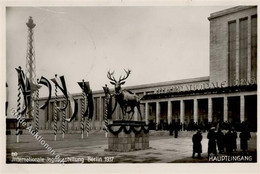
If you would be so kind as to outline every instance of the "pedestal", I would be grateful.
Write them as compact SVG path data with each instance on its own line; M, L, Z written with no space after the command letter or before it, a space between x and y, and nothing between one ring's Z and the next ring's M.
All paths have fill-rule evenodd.
M117 120L112 122L114 123L109 125L108 126L108 151L125 152L137 150L141 150L148 149L149 147L149 129L148 125L145 124L145 122L139 121L131 121Z

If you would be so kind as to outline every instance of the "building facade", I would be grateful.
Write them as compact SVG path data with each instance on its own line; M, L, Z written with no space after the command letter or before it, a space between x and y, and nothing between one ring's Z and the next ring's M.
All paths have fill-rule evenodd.
M257 118L257 6L239 6L210 14L208 19L210 23L210 72L209 76L189 79L127 87L130 90L138 95L141 99L141 111L143 119L146 123L151 125L151 129L158 129L158 125L166 126L173 122L177 122L183 125L191 123L203 124L217 121L241 123L245 121L250 123L256 130ZM103 129L104 125L105 105L105 95L103 90L93 91L94 105L94 114L91 124L91 129ZM40 129L53 129L54 119L54 100L51 100L47 109L40 111ZM81 120L81 113L79 112L74 120L70 123L66 123L67 130L80 130ZM113 120L123 118L119 105L113 115ZM81 111L81 94L75 94L74 97L79 103L79 111ZM62 113L59 113L58 124L58 129L61 129L61 123ZM66 111L68 116L72 114L69 106ZM139 120L138 112L135 112L134 119ZM58 98L58 105L62 103L62 98ZM45 98L41 98L40 102L44 102Z

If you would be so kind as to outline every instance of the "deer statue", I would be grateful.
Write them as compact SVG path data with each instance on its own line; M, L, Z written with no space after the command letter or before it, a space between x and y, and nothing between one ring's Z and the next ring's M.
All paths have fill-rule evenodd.
M125 80L127 79L131 72L130 70L127 70L127 72L124 68L125 73L126 71L126 76L122 77L120 76L119 80L117 81L114 76L114 72L111 73L109 70L107 76L110 81L111 79L110 83L115 86L115 98L116 102L114 110L116 107L116 105L118 102L122 111L123 117L123 121L125 116L127 112L128 113L128 114L133 113L130 119L131 121L134 114L134 109L136 106L140 115L141 121L142 119L142 117L140 109L140 101L139 96L135 94L128 90L125 90L121 88L121 85L125 84ZM127 107L130 107L130 109L131 110L127 111Z

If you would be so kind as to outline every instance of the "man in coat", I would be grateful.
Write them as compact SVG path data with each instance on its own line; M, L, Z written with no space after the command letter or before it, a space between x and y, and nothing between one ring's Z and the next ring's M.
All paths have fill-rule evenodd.
M216 138L215 127L212 127L209 131L207 135L208 141L208 158L212 152L215 156L217 156L216 143Z
M193 151L192 158L194 158L196 152L197 154L198 152L198 158L201 158L202 149L202 145L201 143L203 136L202 138L201 131L198 129L197 133L193 135L192 139L193 145Z
M225 142L226 152L228 156L232 155L232 150L233 144L231 129L229 129L229 130L225 135Z
M247 129L243 128L239 136L240 140L240 143L241 149L243 153L247 153L248 147L248 141L251 137L250 132L249 132L245 130Z
M224 143L225 139L224 134L219 127L217 134L216 132L217 144L219 152L219 153L223 153L224 151L224 145L225 141Z

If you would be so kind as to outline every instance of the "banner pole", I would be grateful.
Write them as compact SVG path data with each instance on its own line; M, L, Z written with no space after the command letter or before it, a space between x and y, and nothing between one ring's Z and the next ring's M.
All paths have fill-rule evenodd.
M84 124L85 120L84 116L85 106L85 99L84 86L85 88L84 84L84 80L81 81L83 82L82 85L83 83L82 95L81 110L81 117L82 115L81 120L81 139L85 138L84 137Z
M21 85L19 80L18 83L18 93L17 97L18 95L17 104L17 117L19 118L21 115L21 111L20 113L21 107ZM17 119L16 126L16 142L19 143L19 139L20 129L19 121Z
M55 94L54 109L54 141L56 141L56 140L57 136L56 138L57 132L57 85L55 85ZM55 77L57 76L56 74Z
M66 119L65 121L66 117L66 110L63 110L62 113L62 137L64 140L65 134L65 130L66 126L65 123ZM63 106L65 106L65 100L66 100L64 96Z

